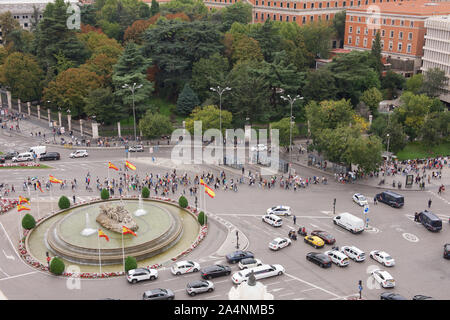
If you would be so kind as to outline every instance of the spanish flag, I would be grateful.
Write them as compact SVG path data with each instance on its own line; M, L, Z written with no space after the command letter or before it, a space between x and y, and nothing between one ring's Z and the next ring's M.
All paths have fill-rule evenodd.
M30 203L26 198L19 196L19 204L25 203L30 204Z
M108 167L109 169L113 169L117 171L119 170L115 165L110 162L108 162Z
M123 235L127 234L131 234L135 236L137 236L135 232L134 232L130 229L124 226L122 228L122 233Z
M17 206L18 212L24 211L24 210L28 211L31 209L27 207L22 205L19 205Z
M132 164L130 162L126 161L126 164L125 164L127 168L128 168L134 171L136 170L136 167Z
M41 187L41 183L38 181L37 180L36 186L42 193L43 191Z
M205 184L202 178L200 178L200 185L205 185Z
M216 197L215 196L215 193L209 186L205 185L204 184L205 188L205 193L206 193L212 198Z
M107 242L108 240L109 242L109 237L100 229L98 229L98 236L101 237L105 238Z
M51 175L49 177L50 182L53 183L58 183L60 184L64 181L57 179Z

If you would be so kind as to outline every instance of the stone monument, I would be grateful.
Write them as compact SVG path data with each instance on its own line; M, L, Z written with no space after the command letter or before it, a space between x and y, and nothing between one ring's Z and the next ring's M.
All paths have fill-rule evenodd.
M132 215L126 210L122 204L113 207L113 205L103 204L100 207L100 212L96 219L97 222L107 229L115 232L122 233L122 225L134 231L138 230L138 226Z
M256 279L252 271L249 277L248 281L243 282L237 287L232 287L228 294L229 300L274 300L274 296L267 292L267 287L260 282L256 282Z

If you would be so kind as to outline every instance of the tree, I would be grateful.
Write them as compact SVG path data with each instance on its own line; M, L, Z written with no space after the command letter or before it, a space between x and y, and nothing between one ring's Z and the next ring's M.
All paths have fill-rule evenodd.
M380 137L384 146L387 146L388 138L387 134L389 134L389 151L396 153L401 150L406 146L407 142L407 137L404 131L403 125L397 122L397 118L393 116L391 117L385 114L380 113L373 121L370 128L370 132L375 134Z
M414 94L420 94L424 80L424 78L423 74L416 74L406 80L406 90L411 92Z
M370 108L372 115L374 115L378 112L378 108L379 104L383 99L382 94L377 88L371 88L365 91L364 91L362 95L360 100L363 102Z
M137 44L142 44L143 40L142 39L144 32L151 24L151 20L138 20L134 22L133 23L133 24L126 29L124 35L124 40L127 41L132 41L136 43ZM152 0L155 1L156 3L156 0Z
M84 69L90 72L93 72L97 74L102 87L112 87L112 81L113 67L117 62L117 58L111 57L103 53L95 55L89 59L86 63L80 66L81 69Z
M192 78L190 84L192 88L198 95L200 101L204 101L208 97L212 96L211 87L216 87L220 84L222 86L228 73L229 69L229 65L228 60L219 53L215 53L208 58L202 58L198 61L193 64L192 71Z
M401 75L389 70L383 78L382 77L381 83L381 87L387 91L387 98L389 99L396 98L397 92L397 90L402 90L405 85L405 78Z
M150 110L148 110L143 117L139 120L139 128L142 132L145 137L150 138L154 138L159 137L163 135L168 135L172 133L173 127L170 121L169 117L162 115L163 114L154 113Z
M108 190L104 188L104 189L101 190L101 199L104 200L108 200L110 196L109 192Z
M155 0L152 0L151 5L150 12L151 16L153 16L159 13L160 11L159 3Z
M6 45L8 40L8 36L13 30L20 29L20 25L18 21L15 19L10 11L8 11L1 14L0 15L0 24L2 32L3 45Z
M49 271L54 274L56 275L60 275L64 272L65 268L65 265L62 259L58 257L53 257L50 263Z
M18 52L32 54L34 51L34 35L30 31L21 29L15 29L10 32L7 37L7 43L8 41L7 47L9 52Z
M328 59L331 47L331 39L334 33L333 29L328 22L322 21L318 21L320 22L315 22L302 26L301 31L306 49L315 58ZM312 68L315 65L311 65Z
M337 89L335 85L335 80L331 71L326 68L320 68L320 69L308 71L305 83L305 85L303 88L303 94L305 98L309 101L314 100L319 102L325 100L331 100L335 99L337 93Z
M125 271L126 273L130 270L136 269L137 267L137 263L136 258L131 256L127 256L125 259Z
M198 221L201 226L204 226L205 225L207 221L207 217L205 213L203 212L205 211L200 211L200 212L198 216Z
M383 63L382 65L382 58L381 53L382 53L380 32L378 30L377 32L374 43L372 44L371 53L371 57L373 60L373 65L379 76L380 78L382 74Z
M447 79L445 73L445 71L438 68L433 68L426 71L424 76L424 80L422 86L422 92L426 94L431 97L437 97L443 92L443 88L445 88Z
M259 45L264 56L265 61L269 62L273 62L274 53L280 51L281 47L282 39L280 35L279 29L279 25L267 18L264 23L253 29L252 28L251 32L247 35L258 41Z
M208 106L200 107L195 108L191 114L186 120L186 128L192 135L194 132L194 121L202 121L202 133L209 129L220 129L220 111L218 107L211 105ZM228 111L222 110L221 114L222 124L222 129L225 133L226 128L231 128L232 114Z
M184 87L179 96L177 102L177 113L181 115L189 115L195 107L199 106L200 102L197 96L193 90L191 88L187 82Z
M31 230L32 229L36 226L36 222L33 216L29 214L27 214L23 217L22 222L22 227L27 230Z
M328 100L318 103L314 101L309 103L306 107L307 118L310 124L311 132L314 137L317 134L322 130L327 129L335 129L339 126L347 126L353 123L355 119L354 117L355 113L351 105L349 100L343 100L335 101Z
M188 202L186 198L184 196L180 196L179 200L178 202L180 207L182 208L186 208L188 206Z
M148 187L143 187L142 190L142 194L141 192L142 198L149 198L150 195L150 191Z
M341 41L343 41L345 36L345 24L346 16L346 12L345 10L336 13L332 21L332 26L334 30L337 39Z
M58 205L61 210L68 209L70 206L70 200L65 196L61 196L58 202Z
M290 135L291 129L290 118L288 117L280 120L281 121L271 123L271 129L275 129L279 130L279 145L285 147L289 147L290 143ZM299 134L299 131L298 126L296 126L294 122L292 125L292 136L293 138Z
M360 136L350 138L348 142L348 148L347 152L349 156L348 164L353 164L358 165L359 169L366 173L372 172L378 169L382 161L381 152L382 154L382 146L381 139L376 136L368 136L368 137L360 135Z
M231 27L232 24L237 22L244 24L250 23L252 19L252 7L250 4L239 1L231 5L225 7L222 11L222 31L228 31Z
M84 99L85 105L83 109L87 116L91 117L96 115L96 121L107 125L115 123L119 120L123 118L123 109L121 105L117 102L115 97L109 87L105 88L98 88L91 90L88 94Z
M174 14L182 12L186 14L191 20L200 20L208 15L208 9L205 5L202 0L173 0L166 3L160 7L160 11L162 15Z
M255 39L243 35L233 41L231 58L234 64L235 62L249 60L262 61L264 58L258 43Z

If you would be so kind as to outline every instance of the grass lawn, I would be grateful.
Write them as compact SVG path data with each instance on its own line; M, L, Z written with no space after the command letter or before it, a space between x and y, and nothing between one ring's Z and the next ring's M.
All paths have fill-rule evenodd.
M19 166L21 165L5 167L0 167L0 169L52 169L54 168L46 165L40 164L40 166Z
M450 155L450 142L443 143L435 146L429 146L425 145L420 142L410 142L405 148L396 154L399 160L420 159L438 156L446 156Z
M183 120L184 122L184 117L175 114L176 107L177 106L163 99L159 98L152 98L151 100L151 104L153 104L158 109L159 113L168 117L169 117L174 125L182 125Z

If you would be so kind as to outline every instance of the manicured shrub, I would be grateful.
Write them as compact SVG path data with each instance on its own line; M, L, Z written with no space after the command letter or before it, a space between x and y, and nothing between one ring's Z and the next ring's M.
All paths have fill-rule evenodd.
M206 214L202 211L201 211L198 216L198 221L202 226L206 224L207 218Z
M65 269L65 265L61 258L55 257L51 260L50 265L50 272L57 275L61 275L64 271Z
M108 190L106 189L102 189L101 194L101 199L105 200L109 199L110 195Z
M136 258L129 256L125 258L125 272L128 272L129 270L136 269L137 267L137 263Z
M29 214L27 214L23 217L22 222L22 227L27 230L33 229L36 225L36 222L33 216Z
M60 209L66 209L70 207L70 200L65 196L61 196L58 202L58 205Z
M145 198L149 198L150 194L150 189L149 191L148 187L144 187L142 190L142 197Z
M179 206L182 208L186 208L188 206L188 202L186 198L183 196L182 195L179 199Z

